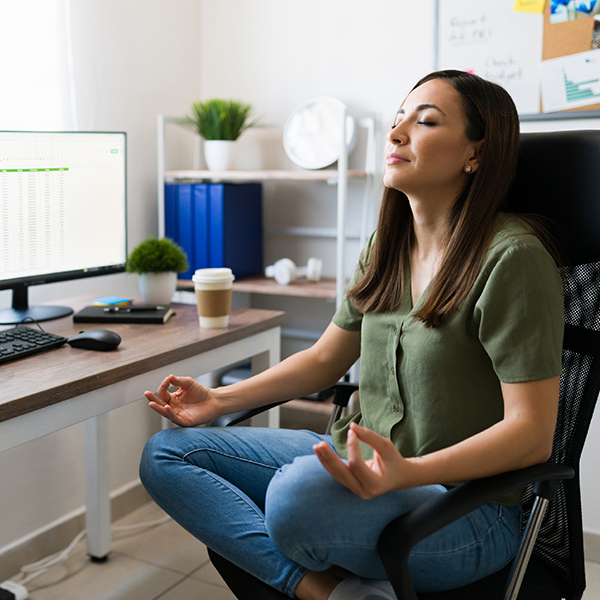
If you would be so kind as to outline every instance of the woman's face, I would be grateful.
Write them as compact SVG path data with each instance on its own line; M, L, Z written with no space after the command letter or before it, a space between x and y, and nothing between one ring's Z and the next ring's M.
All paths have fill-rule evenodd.
M385 154L384 184L388 187L404 192L409 198L435 194L442 197L446 196L454 200L463 188L467 180L478 168L479 151L483 142L470 142L465 134L467 122L460 101L460 95L451 84L441 79L434 79L423 84L411 92L398 112L394 125L388 136ZM471 170L469 174L465 170L467 165Z

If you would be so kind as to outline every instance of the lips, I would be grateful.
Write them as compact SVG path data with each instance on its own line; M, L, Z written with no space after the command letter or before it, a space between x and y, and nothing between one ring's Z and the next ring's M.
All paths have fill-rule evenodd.
M401 163L405 163L410 162L409 160L395 153L390 153L386 155L386 163L387 165L391 165Z

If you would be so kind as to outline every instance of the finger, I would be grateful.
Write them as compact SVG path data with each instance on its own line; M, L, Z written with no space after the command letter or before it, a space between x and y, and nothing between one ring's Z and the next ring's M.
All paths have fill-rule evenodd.
M163 417L168 418L165 408L165 406L152 401L149 403L149 407L159 414Z
M315 453L323 466L331 476L354 493L358 494L361 489L347 464L335 453L327 443L323 442L313 446Z
M166 404L163 400L156 396L153 392L149 391L144 391L144 396L150 401L162 406L162 405Z
M170 405L166 404L161 405L154 402L150 402L148 406L163 417L168 419L178 426L184 427L188 427L192 425L191 421L185 419L178 413L173 410Z
M168 378L171 384L178 387L187 388L194 384L195 380L190 377L181 377L170 375Z
M360 448L359 439L354 430L350 429L347 436L348 458L349 465L352 472L362 489L364 489L373 479L373 473L363 458Z
M157 391L157 396L166 401L170 400L170 395L169 388L171 384L171 375L162 381Z
M383 457L390 457L396 454L398 451L392 442L388 439L366 428L360 426L352 422L350 429L356 436L359 440L368 445L381 455Z

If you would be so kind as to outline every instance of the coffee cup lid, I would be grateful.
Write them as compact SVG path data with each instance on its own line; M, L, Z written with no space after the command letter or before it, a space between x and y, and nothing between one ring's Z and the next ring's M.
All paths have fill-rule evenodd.
M232 281L235 279L231 269L226 267L220 268L207 268L196 270L192 278L192 282L209 282Z

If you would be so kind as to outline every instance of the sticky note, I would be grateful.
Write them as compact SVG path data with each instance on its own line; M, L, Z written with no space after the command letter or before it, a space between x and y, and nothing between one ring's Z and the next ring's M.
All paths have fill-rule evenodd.
M105 306L109 306L128 305L132 303L132 299L128 298L125 298L117 296L109 296L100 298L93 300L93 305Z
M546 0L515 0L515 2L513 10L516 12L541 13L545 12L544 11Z

